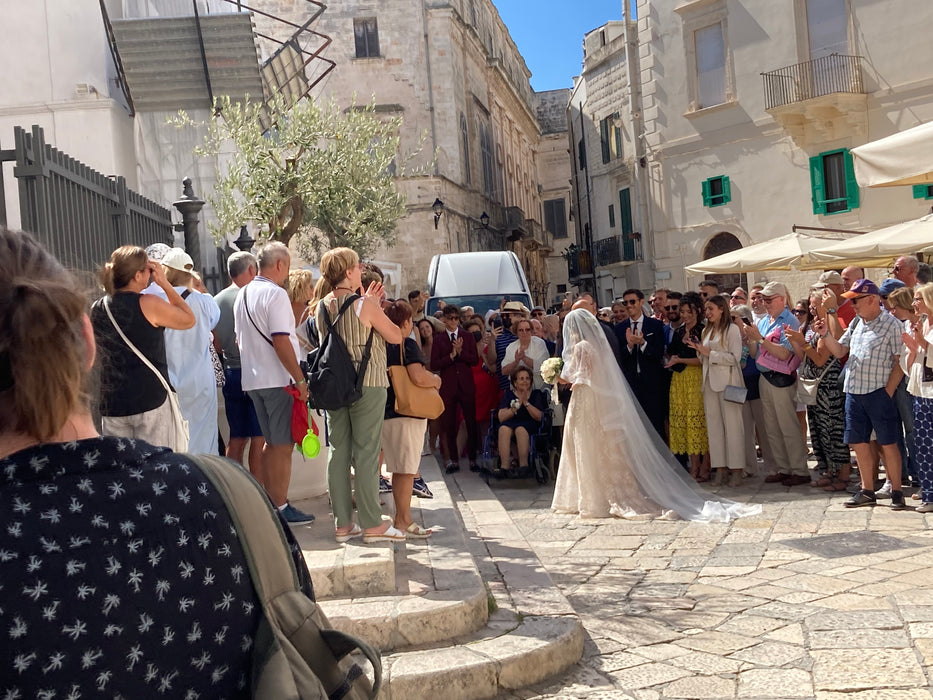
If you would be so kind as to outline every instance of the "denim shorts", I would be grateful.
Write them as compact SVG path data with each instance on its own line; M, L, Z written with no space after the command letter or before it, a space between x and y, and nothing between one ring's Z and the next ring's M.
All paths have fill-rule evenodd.
M901 428L901 424L895 400L887 394L883 387L867 394L846 394L845 411L845 425L844 442L851 445L870 442L873 430L879 445L896 444Z
M252 390L247 392L255 407L257 415L266 443L272 446L290 445L294 443L291 432L291 417L294 400L292 396L286 392L284 387L269 388Z
M253 403L249 397L241 388L241 368L225 368L225 383L222 391L224 398L225 412L230 429L230 438L244 438L261 437L263 433Z

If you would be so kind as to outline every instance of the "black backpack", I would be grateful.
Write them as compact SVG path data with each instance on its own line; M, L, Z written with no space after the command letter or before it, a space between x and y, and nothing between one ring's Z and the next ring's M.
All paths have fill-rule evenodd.
M344 301L333 321L331 321L324 300L320 302L327 331L319 347L308 354L306 377L309 395L309 406L316 409L333 410L350 406L362 397L362 383L369 361L373 332L371 328L363 353L358 372L354 366L352 358L342 337L336 332L335 325L346 311L360 296L354 293Z

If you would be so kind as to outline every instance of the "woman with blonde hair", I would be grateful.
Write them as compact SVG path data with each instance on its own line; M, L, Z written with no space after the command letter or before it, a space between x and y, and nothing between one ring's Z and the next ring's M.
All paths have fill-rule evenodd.
M730 475L729 486L740 486L743 477L745 462L745 452L742 404L727 400L725 392L727 386L745 387L740 364L742 356L742 342L740 330L732 323L728 302L722 294L708 297L704 305L707 322L700 343L687 338L687 344L696 351L702 363L702 382L703 402L706 419L711 467L716 470L712 486L724 485L726 474Z
M162 380L169 381L164 333L165 329L185 330L193 327L197 321L195 314L166 278L163 266L148 259L144 250L137 246L123 246L114 251L100 276L107 295L93 304L90 315L101 360L99 407L103 434L145 440L153 444L174 447L180 444L175 432L169 397ZM121 337L117 327L161 375L161 380ZM141 294L151 282L155 282L165 295L164 299L154 294ZM108 308L113 317L113 323L108 314Z
M218 454L217 400L216 381L211 351L212 331L220 317L220 309L212 297L194 289L197 281L193 272L193 261L185 251L174 247L161 260L166 279L194 313L196 321L193 327L185 330L167 329L165 333L166 356L170 381L177 393L182 414L189 423L189 443L186 451L197 454ZM157 293L164 296L160 288Z
M373 281L360 297L362 267L357 254L350 248L336 248L325 253L320 262L321 277L315 289L315 310L319 341L323 342L331 323L344 342L355 365L359 369L369 337L371 341L368 361L363 378L361 398L349 406L328 411L330 448L327 471L327 478L336 529L336 540L341 543L362 534L364 543L405 540L405 534L383 518L379 502L379 454L388 383L386 353L386 343L400 344L403 339L400 329L386 316L380 304L383 293L382 285ZM359 523L353 523L350 469L351 462L355 470L355 497Z
M294 269L289 272L286 288L295 318L296 332L300 347L305 354L318 347L317 335L313 320L314 314L311 304L315 291L312 272L306 269Z
M930 344L933 340L931 321L933 314L933 284L927 283L913 289L913 308L918 318L903 335L906 352L901 354L902 367L908 377L907 389L913 400L914 440L916 455L916 473L920 482L920 497L923 503L915 509L921 513L933 512L933 359L930 355Z

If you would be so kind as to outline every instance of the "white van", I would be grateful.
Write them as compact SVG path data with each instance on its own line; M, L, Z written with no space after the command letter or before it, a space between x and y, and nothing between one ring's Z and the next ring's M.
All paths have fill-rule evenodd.
M428 277L428 300L425 313L432 314L440 308L439 301L458 306L472 306L476 313L483 315L490 309L499 309L501 301L519 301L531 310L532 302L529 287L523 270L516 255L510 251L491 251L434 255L431 262Z

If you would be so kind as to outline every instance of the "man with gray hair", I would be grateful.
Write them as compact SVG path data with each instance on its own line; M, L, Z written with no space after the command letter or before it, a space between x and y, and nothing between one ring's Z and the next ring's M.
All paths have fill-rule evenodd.
M913 287L917 285L917 275L919 267L919 260L915 256L909 255L898 257L892 269L892 273L893 277L903 282L906 287Z
M213 330L215 348L223 359L225 380L223 390L224 408L230 432L226 448L226 457L242 463L247 444L250 444L249 470L258 481L262 476L261 459L264 440L252 401L242 389L240 353L236 343L234 313L234 303L240 288L251 282L258 273L258 261L252 253L240 251L233 254L227 259L227 268L232 284L216 295L215 300L220 309L220 319Z
M766 483L780 482L785 486L808 484L810 480L807 464L807 450L796 413L796 371L799 361L785 332L785 327L797 331L799 324L787 306L788 294L785 286L778 282L769 282L760 292L768 315L756 324L745 327L750 354L754 357L761 376L759 387L766 436L778 470L764 478Z
M303 513L289 504L287 498L291 469L291 455L294 445L291 434L291 417L293 398L285 389L291 385L297 388L299 400L306 402L308 398L307 384L298 361L299 346L295 330L295 320L288 295L282 285L289 278L290 252L282 242L273 241L265 245L258 253L259 275L239 290L234 305L235 332L241 355L242 387L253 402L265 442L262 453L261 483L284 518L293 523L312 521L315 516Z

